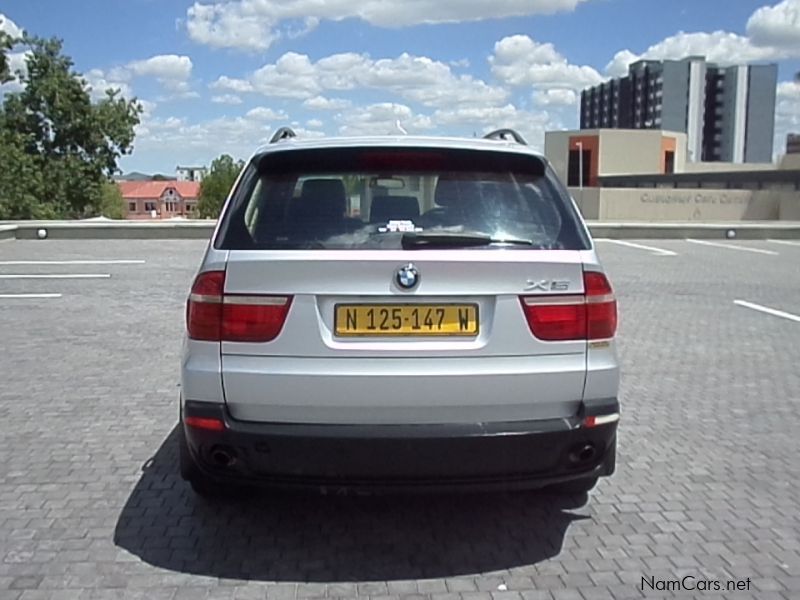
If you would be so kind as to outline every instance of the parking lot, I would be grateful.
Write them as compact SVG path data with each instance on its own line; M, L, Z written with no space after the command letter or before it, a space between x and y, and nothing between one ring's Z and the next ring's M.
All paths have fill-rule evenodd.
M616 475L601 482L589 498L559 498L545 494L349 498L262 494L225 505L198 501L175 472L179 361L185 296L205 245L202 241L94 241L0 241L0 600L48 598L200 598L429 597L437 600L608 599L673 597L682 594L644 587L641 579L750 580L749 590L736 593L684 591L681 597L799 598L800 590L800 242L717 240L598 241L598 247L619 297L623 408Z

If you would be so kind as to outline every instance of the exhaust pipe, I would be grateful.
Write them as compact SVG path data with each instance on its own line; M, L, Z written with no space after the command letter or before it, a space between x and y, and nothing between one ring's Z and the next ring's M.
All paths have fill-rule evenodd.
M593 443L587 443L575 446L569 455L569 460L574 464L583 464L591 461L597 456L597 450Z
M236 461L236 454L234 450L226 446L221 446L217 445L211 449L210 456L213 462L216 466L226 468L232 466Z

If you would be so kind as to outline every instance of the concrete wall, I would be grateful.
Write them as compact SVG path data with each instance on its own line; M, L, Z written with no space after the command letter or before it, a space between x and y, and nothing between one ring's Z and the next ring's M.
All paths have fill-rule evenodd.
M595 220L599 219L600 205L600 200L601 188L585 188L581 189L576 187L570 187L569 191L582 215L584 219Z
M642 174L663 173L663 156L662 142L666 139L675 139L675 172L679 173L685 171L687 146L686 134L678 132L654 130L593 129L580 131L558 131L546 132L544 153L563 182L567 182L570 140L584 139L599 136L599 152L593 152L593 160L598 160L597 175ZM586 142L583 148L589 148Z
M800 154L785 154L779 161L778 169L800 169Z
M779 217L781 220L792 221L800 221L800 192L796 192L793 194L785 194L780 198Z
M686 152L686 134L674 132L657 132L644 130L640 131L607 129L601 131L600 142L600 156L599 175L644 174L662 173L663 160L662 143L663 138L674 138L676 150L675 161L675 172L681 172L684 167Z
M545 144L544 153L561 181L566 185L568 172L569 142L570 132L566 131L552 131L545 133Z
M653 135L648 131L614 130L603 130L601 137L599 172L602 175L631 174L648 174L661 172L661 135Z
M709 161L705 162L686 163L683 172L690 173L724 172L741 171L750 171L773 170L777 167L772 163L738 163Z
M572 195L585 218L606 221L707 221L800 220L800 192L789 190L721 190L711 189L609 188L587 189L569 188Z

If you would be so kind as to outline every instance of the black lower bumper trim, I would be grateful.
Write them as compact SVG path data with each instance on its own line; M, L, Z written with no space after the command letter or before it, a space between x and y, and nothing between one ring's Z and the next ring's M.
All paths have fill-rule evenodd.
M582 417L524 422L432 425L319 425L240 422L231 418L224 405L186 401L183 408L186 415L219 418L227 425L223 431L208 431L185 427L187 445L199 469L208 477L222 481L243 481L278 486L387 489L410 488L509 488L536 487L578 478L602 476L613 472L616 438L616 423L590 428L579 427Z

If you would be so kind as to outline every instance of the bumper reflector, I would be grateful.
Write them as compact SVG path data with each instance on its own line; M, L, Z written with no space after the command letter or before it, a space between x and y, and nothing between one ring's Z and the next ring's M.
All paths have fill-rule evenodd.
M619 421L619 413L613 413L609 414L596 416L588 416L584 418L583 423L584 428L590 428Z
M216 418L212 418L191 416L187 416L184 420L186 426L198 429L210 431L222 431L226 428L224 422L220 419Z

